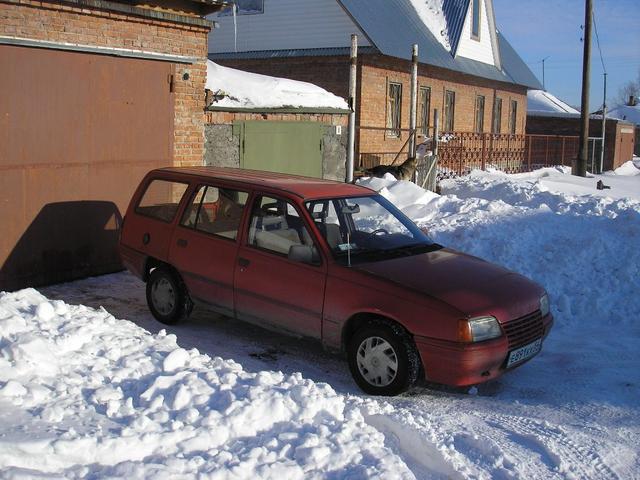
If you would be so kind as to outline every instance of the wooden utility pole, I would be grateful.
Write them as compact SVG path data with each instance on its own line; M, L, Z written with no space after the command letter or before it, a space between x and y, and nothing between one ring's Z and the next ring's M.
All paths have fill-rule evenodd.
M590 117L589 108L590 70L591 42L592 18L592 0L585 0L584 44L583 65L582 85L581 114L580 142L579 149L578 158L572 174L586 178L586 172L588 152L589 124Z

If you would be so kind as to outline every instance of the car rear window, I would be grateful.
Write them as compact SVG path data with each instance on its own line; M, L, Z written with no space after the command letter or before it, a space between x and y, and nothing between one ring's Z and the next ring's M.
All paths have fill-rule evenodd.
M227 188L203 185L198 188L191 201L185 210L181 223L185 227L231 239L236 240L245 204L248 198L248 193Z
M137 213L154 218L169 223L172 221L176 214L181 200L188 187L187 183L177 182L157 179L150 182L136 209Z

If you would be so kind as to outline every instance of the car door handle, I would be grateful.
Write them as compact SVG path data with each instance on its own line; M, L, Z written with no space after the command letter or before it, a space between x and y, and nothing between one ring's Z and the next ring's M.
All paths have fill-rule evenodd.
M177 245L180 247L186 247L188 245L188 241L184 239L178 239L177 241Z
M248 267L250 263L251 262L247 259L242 257L239 257L238 260L238 264L242 267Z

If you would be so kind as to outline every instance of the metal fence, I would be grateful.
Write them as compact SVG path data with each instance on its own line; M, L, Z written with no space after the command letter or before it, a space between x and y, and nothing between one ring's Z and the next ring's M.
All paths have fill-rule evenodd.
M564 165L570 167L578 155L579 136L527 135L519 135L461 132L453 132L440 134L437 173L438 179L454 177L468 174L473 169L495 168L508 173L516 173L529 171L546 166ZM365 169L380 164L398 163L407 158L408 150L406 146L399 152L369 152L361 150L359 154L359 166ZM429 167L419 166L419 170Z

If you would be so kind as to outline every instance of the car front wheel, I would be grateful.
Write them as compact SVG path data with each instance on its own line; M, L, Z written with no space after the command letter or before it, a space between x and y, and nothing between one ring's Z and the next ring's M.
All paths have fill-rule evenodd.
M401 327L380 322L372 322L358 329L349 342L348 351L349 366L354 379L361 389L371 395L396 395L408 389L416 382L420 369L420 361L419 356L411 338Z
M182 281L173 273L165 268L160 267L154 269L151 273L147 282L146 291L147 302L150 310L153 315L159 322L170 325L176 323L189 315L191 308L191 302Z

